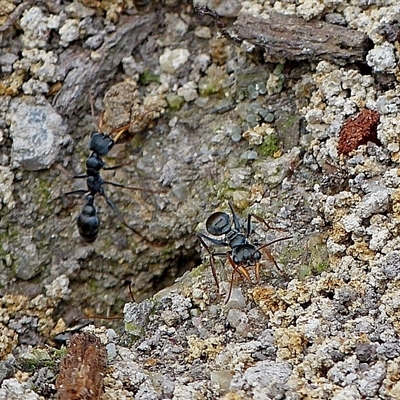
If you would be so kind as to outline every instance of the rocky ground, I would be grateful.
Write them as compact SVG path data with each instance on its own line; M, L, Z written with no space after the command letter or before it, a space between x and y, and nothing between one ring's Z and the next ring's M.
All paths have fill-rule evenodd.
M91 398L114 399L305 399L400 399L399 309L400 242L398 238L400 206L399 142L399 6L396 1L202 1L196 11L190 1L0 1L0 145L0 295L0 399L37 399L74 398L68 388L78 389L91 383L73 378L80 346L86 350L81 363L103 380L104 392ZM201 246L195 233L206 233L206 218L215 211L230 213L230 201L246 227L247 214L258 215L250 241L259 245L288 237L268 247L279 269L263 251L260 282L256 284L255 269L248 267L252 283L237 274L228 297L233 269L224 255L214 257L219 290L212 275L208 253ZM105 179L143 190L132 190L106 185L106 194L115 202L122 216L145 240L128 229L101 197L95 200L102 225L97 240L89 245L80 238L75 221L86 200L81 196L64 196L69 191L85 188L85 181L71 177L85 172L90 134L99 128L112 134L122 126L126 128L105 162L122 168L101 172ZM287 40L282 43L263 40L264 24L274 12L300 19L289 20L319 38L297 56ZM54 336L85 322L94 321L72 337L68 350L55 348ZM333 53L334 44L316 29L338 31L355 40ZM226 249L208 243L212 249L223 254ZM312 25L317 19L329 25ZM127 282L132 282L133 302Z

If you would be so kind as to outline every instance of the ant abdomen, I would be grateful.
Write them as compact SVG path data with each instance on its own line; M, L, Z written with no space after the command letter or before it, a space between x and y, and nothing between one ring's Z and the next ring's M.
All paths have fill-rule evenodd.
M209 233L215 236L220 236L225 234L231 230L231 223L230 218L227 213L221 212L215 212L209 216L206 222L206 228Z
M93 203L94 203L94 197L88 194L87 199L87 204L83 208L77 219L77 224L79 233L84 240L90 243L95 241L98 235L100 225L100 221Z

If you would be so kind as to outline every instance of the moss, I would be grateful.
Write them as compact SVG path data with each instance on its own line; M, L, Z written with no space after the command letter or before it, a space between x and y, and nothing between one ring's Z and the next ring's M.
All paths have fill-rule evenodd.
M280 147L280 143L278 137L275 135L269 135L264 138L263 143L259 146L257 148L258 154L263 157L271 157L279 151Z
M278 263L283 265L287 265L291 263L295 260L299 259L303 253L303 249L301 247L295 246L297 247L288 246L286 247L282 246L281 250L277 256L273 255Z
M184 98L178 95L171 93L166 96L166 100L170 109L174 111L178 111L184 104L185 102Z
M36 371L41 368L46 367L53 368L56 366L60 359L59 357L51 357L47 350L43 349L33 349L32 351L24 356L17 359L17 368L25 372L32 372Z
M219 94L223 97L223 89L227 84L228 76L223 69L216 66L216 65L212 64L205 73L208 75L201 77L198 84L198 88L200 96L207 97L212 95Z
M300 118L296 115L289 115L285 121L283 122L282 127L283 131L288 130L290 130L293 125L298 123L299 119Z
M53 354L52 358L56 360L60 360L67 355L67 351L66 347L62 347L59 349L54 348L53 350Z
M207 268L211 267L210 266L208 262L204 263L203 263L198 266L194 268L190 271L191 278L197 278L202 277Z
M87 286L90 292L90 293L95 294L97 293L99 289L99 285L98 281L94 280L90 280L87 282Z
M205 78L204 80L199 82L199 92L202 97L207 97L218 93L221 91L221 87L217 82L213 82L211 79L207 79Z
M0 268L8 267L6 269L12 268L13 272L15 269L16 258L14 252L10 252L10 248L13 248L13 245L10 243L15 243L18 239L20 233L17 228L17 225L13 224L4 229L0 229ZM0 283L0 287L4 287L9 283L1 281ZM3 247L2 243L9 244ZM19 246L15 245L15 249Z
M231 200L235 189L231 188L226 180L221 182L215 185L216 196L220 201L227 200Z
M300 267L298 274L298 279L300 280L304 280L307 276L311 276L312 274L312 269L310 265L302 264Z
M299 271L299 279L303 279L308 276L313 275L319 274L329 269L329 257L328 252L326 246L326 239L323 234L319 234L313 236L309 238L307 244L308 252L306 261L301 267Z
M50 192L49 187L50 189L50 183L40 174L36 179L36 185L34 185L33 194L39 198L40 202L40 204L47 204L50 198Z
M139 77L139 83L142 85L146 86L153 82L160 83L160 81L159 76L155 74L148 70L145 70Z

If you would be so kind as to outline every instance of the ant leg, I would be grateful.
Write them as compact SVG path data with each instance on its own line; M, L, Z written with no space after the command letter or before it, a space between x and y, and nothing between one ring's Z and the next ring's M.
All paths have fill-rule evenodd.
M199 233L196 235L200 238L205 239L218 246L222 246L229 247L229 244L226 242L209 237L201 233ZM211 250L210 253L211 255ZM224 253L223 255L225 255Z
M73 175L72 178L75 179L81 179L86 178L89 176L86 174L81 174L77 175Z
M140 188L140 187L127 186L122 184L110 181L102 181L106 184L112 185L113 186L127 189L132 190L137 190L150 193L160 193L160 191L153 190Z
M249 238L252 233L252 229L251 220L252 214L248 214L247 219L247 232L246 237Z
M252 283L251 277L250 276L248 272L244 266L235 264L230 254L227 255L228 260L232 267L233 268L232 273L230 286L228 296L226 301L225 303L226 305L230 298L232 293L234 277L237 272L240 275L245 279Z
M63 167L61 165L57 164L53 164L51 168L59 170L62 173L66 175L71 179L78 179L87 178L87 174L72 175L72 174Z
M236 270L235 266L232 271L231 279L230 284L229 291L226 299L224 304L226 305L228 302L231 296L233 288L233 284L236 271ZM230 256L228 256L228 259L232 265L233 261Z
M74 176L61 165L57 163L55 163L49 168L56 169L65 175L72 179L73 177Z
M229 200L228 204L231 210L231 211L233 218L234 225L236 230L240 232L241 226L239 218L236 213L231 202Z
M64 194L64 196L75 195L84 195L88 193L88 190L80 189L72 191L71 191Z
M197 235L201 243L205 249L209 254L210 258L210 264L215 283L217 287L218 294L219 296L220 291L219 284L216 272L215 264L215 260L214 256L209 247L205 242L203 239L203 237L208 239L209 238L204 235L199 233Z
M248 219L250 220L251 217L255 218L257 220L262 223L269 229L275 229L280 230L280 228L274 228L269 225L263 218L257 215L253 214L249 214Z
M120 164L122 165L110 166L103 166L103 168L101 169L106 170L115 170L127 165L129 164Z
M274 240L270 242L259 247L258 248L257 250L263 250L266 254L268 258L274 265L279 272L287 277L287 273L282 270L279 267L275 259L270 251L267 247L275 243L285 240L293 238L293 236L287 236L289 237L279 238Z
M100 193L105 199L107 203L112 209L123 224L125 226L129 229L144 241L149 244L153 245L155 244L148 239L143 236L136 230L125 221L117 207L114 202L103 193Z

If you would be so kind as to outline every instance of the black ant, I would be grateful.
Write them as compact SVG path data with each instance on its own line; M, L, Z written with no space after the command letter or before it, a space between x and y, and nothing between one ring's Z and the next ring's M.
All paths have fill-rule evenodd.
M66 345L68 340L70 340L73 335L81 331L83 328L93 324L93 321L86 321L82 323L71 328L69 328L62 332L56 335L51 339L57 346L58 347L64 346Z
M251 266L255 266L255 274L258 283L260 280L260 261L262 256L261 249L265 252L268 258L282 274L286 275L279 267L271 253L267 247L277 242L292 238L292 236L280 238L260 246L250 242L249 238L253 232L251 222L252 217L263 223L270 229L271 228L264 219L253 214L249 214L247 218L247 226L243 234L244 228L230 201L229 204L233 219L233 228L232 222L228 214L224 212L216 212L210 215L206 222L206 229L208 233L214 236L225 236L223 240L215 239L201 233L197 234L199 240L210 256L210 263L213 276L219 293L219 284L216 272L215 263L215 256L222 257L227 257L229 262L233 268L230 287L226 302L228 302L231 295L235 274L238 274L251 283L253 283L247 268ZM206 240L217 246L229 247L230 250L223 252L213 252L204 240Z
M101 115L98 127L98 131L91 134L89 145L91 152L86 161L86 174L74 175L73 178L78 179L86 178L87 190L82 189L69 192L64 195L71 195L82 194L86 195L86 202L77 218L77 224L80 236L87 242L94 242L98 235L100 224L100 220L94 205L95 195L100 194L112 209L123 224L143 240L151 244L149 240L144 237L124 220L115 203L105 194L103 185L108 184L118 187L149 192L157 192L151 190L127 186L113 182L104 180L100 174L100 170L113 170L119 168L120 166L107 167L101 157L106 156L110 151L118 139L125 131L130 126L128 125L117 129L108 134L101 132L103 121ZM112 133L116 136L111 137ZM92 105L92 114L93 112L93 103Z
M81 323L68 328L64 331L57 334L50 339L58 347L65 346L68 340L70 340L72 336L79 332L84 328L90 325L94 325L94 320L98 319L111 320L118 320L123 319L123 316L86 316L85 319L87 321L81 322ZM132 291L132 281L127 281L129 292L132 302L136 302Z

